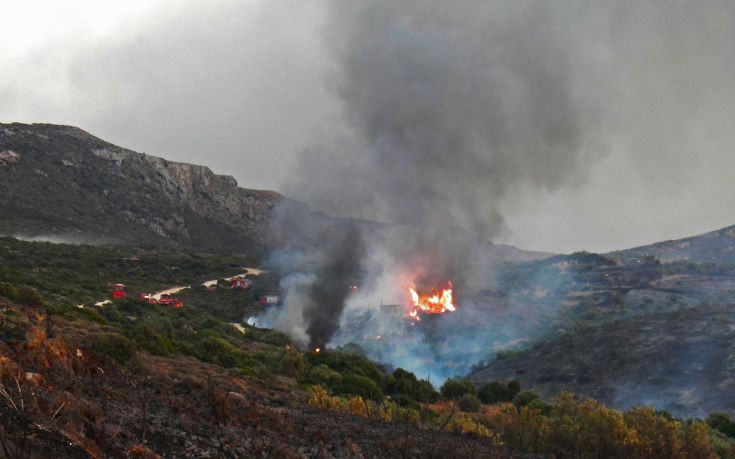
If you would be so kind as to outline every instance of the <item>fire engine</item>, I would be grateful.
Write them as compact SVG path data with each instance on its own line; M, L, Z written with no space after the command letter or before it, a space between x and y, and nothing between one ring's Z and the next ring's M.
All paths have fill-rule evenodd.
M231 288L236 289L246 290L250 290L252 288L252 284L250 280L246 279L243 277L233 277L231 280Z
M157 299L151 294L143 293L139 293L139 299L146 302L150 304L154 304L170 306L176 309L182 308L185 304L180 300L175 298L170 294L161 294L159 299Z
M126 296L126 286L123 284L114 284L112 288L112 292L111 292L113 300L114 299L118 299L122 298Z
M259 303L264 306L269 305L278 305L281 299L277 296L271 295L264 295L259 298Z
M170 294L165 293L160 295L160 298L156 302L157 304L169 306L178 309L183 307L183 302L175 298Z

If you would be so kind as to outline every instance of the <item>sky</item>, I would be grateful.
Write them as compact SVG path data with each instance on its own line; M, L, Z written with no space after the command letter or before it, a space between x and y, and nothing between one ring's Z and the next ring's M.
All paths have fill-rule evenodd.
M300 199L294 180L304 165L304 152L366 129L354 119L354 99L344 89L373 83L353 76L346 86L340 77L361 49L357 43L345 52L340 45L357 35L334 21L346 20L334 2L293 0L188 2L167 0L103 1L40 0L23 2L0 0L3 22L0 38L0 122L44 122L74 125L115 144L168 159L206 165L217 173L234 176L242 187L285 191ZM713 0L700 2L669 1L557 2L536 22L518 19L538 16L529 12L538 2L516 2L512 9L504 2L484 2L500 8L479 7L477 14L459 15L479 18L468 29L502 27L491 19L498 18L529 35L548 28L565 61L551 67L563 68L573 110L582 116L584 135L575 140L593 154L565 180L553 186L518 186L491 197L504 222L493 240L529 249L562 252L581 250L606 251L692 235L735 224L735 46L735 4ZM534 36L526 40L531 51L556 52ZM469 1L454 3L462 13L478 3ZM502 53L502 42L487 44ZM533 169L545 166L542 154ZM523 177L528 182L538 176L535 172Z

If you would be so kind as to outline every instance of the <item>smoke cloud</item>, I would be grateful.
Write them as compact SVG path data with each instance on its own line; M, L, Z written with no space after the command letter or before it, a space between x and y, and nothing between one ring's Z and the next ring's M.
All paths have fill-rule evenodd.
M596 164L624 148L643 167L653 157L658 168L681 139L647 133L666 124L686 133L688 118L683 115L695 100L681 96L679 89L692 90L706 106L711 99L698 85L696 61L709 70L729 70L732 59L717 59L706 44L717 44L729 34L716 13L725 5L713 1L711 10L675 1L671 9L629 2L606 4L570 2L402 1L377 0L370 2L329 2L324 40L334 64L328 84L341 102L347 131L338 128L304 151L283 191L331 215L385 222L384 226L361 231L367 248L365 258L353 260L364 274L359 293L353 296L336 295L336 300L347 301L338 334L334 335L334 316L325 324L336 344L396 337L405 346L401 349L376 344L372 356L413 369L434 367L444 377L458 369L450 365L461 358L465 368L473 357L528 339L554 319L553 306L531 320L537 328L499 320L487 325L483 336L461 336L470 320L499 316L503 300L482 290L493 283L489 244L507 231L505 214L514 202L580 186ZM450 279L456 287L459 310L450 318L438 317L433 325L411 326L381 312L379 305L404 304L407 285L428 286L445 285ZM721 97L724 73L712 71L708 79ZM330 247L312 246L313 259L329 260ZM678 50L695 59L682 64ZM652 153L640 149L646 139ZM325 316L304 315L318 322ZM712 38L703 32L713 25ZM324 309L341 313L341 306Z
M326 40L339 67L333 83L343 102L354 136L331 148L320 147L307 150L290 190L306 194L307 201L330 212L417 225L414 229L459 226L487 240L497 235L504 223L497 201L511 190L527 186L540 189L555 189L580 177L591 159L601 154L587 143L586 133L600 107L588 107L584 95L576 92L572 50L565 43L564 25L551 7L536 3L529 7L480 1L451 4L443 1L411 2L376 1L359 5L333 1Z
M278 258L289 261L291 271L308 258L312 275L299 274L302 283L287 282L285 303L281 317L294 317L299 309L305 324L272 322L286 332L303 326L311 347L329 343L341 325L344 330L335 342L347 344L358 335L407 337L409 323L399 319L409 285L421 288L444 286L451 280L457 291L464 319L481 316L482 303L469 298L486 283L487 243L503 231L504 221L501 204L508 194L528 190L553 190L581 180L588 165L605 151L588 140L599 118L599 108L577 82L579 75L573 64L579 58L567 44L570 38L558 10L543 4L490 4L478 1L450 4L442 1L399 2L381 1L363 3L330 2L325 40L336 65L331 82L344 107L349 134L340 133L305 151L285 191L332 215L386 222L378 228L353 227L349 233L322 231L327 237L305 249L278 251ZM463 355L468 348L447 354L450 345L438 324L418 326L411 339L404 338L403 356L381 346L378 357L414 369L435 363L435 370L442 379L465 365L447 365L443 358ZM359 293L349 300L349 314L342 318L350 286L359 273L366 273ZM479 338L469 352L486 353L492 339ZM458 332L467 322L457 319L443 329ZM384 301L389 305L400 305L381 312L379 306ZM362 250L359 240L364 240L369 250Z
M428 275L461 286L476 245L495 238L505 229L501 205L508 194L529 190L554 190L580 180L591 162L604 154L604 149L589 140L601 111L589 94L579 90L575 50L568 46L569 34L557 8L543 4L493 4L482 1L451 3L440 1L414 2L381 1L365 3L330 2L326 42L337 65L331 83L344 105L345 116L353 134L306 150L285 193L301 197L317 208L333 214L379 220L396 225L384 242L397 265L430 265Z

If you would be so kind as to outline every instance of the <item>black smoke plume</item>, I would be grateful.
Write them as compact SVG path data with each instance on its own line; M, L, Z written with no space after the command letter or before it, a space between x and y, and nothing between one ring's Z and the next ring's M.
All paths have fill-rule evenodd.
M365 246L358 228L354 224L331 231L322 241L321 264L317 267L314 280L308 290L308 301L303 310L303 316L306 323L306 332L309 338L309 348L324 348L334 335L339 326L339 321L345 306L346 299L358 284L361 276L361 268L365 255Z
M576 74L560 10L544 3L467 1L460 2L379 0L368 2L331 2L326 40L336 64L333 85L342 101L351 132L332 143L307 149L287 191L332 214L373 219L398 225L384 241L397 264L417 264L416 257L427 259L438 277L453 279L459 286L469 266L467 261L481 241L493 240L504 228L502 205L511 193L559 188L581 176L592 158L600 153L584 140L596 117L584 94L576 92Z

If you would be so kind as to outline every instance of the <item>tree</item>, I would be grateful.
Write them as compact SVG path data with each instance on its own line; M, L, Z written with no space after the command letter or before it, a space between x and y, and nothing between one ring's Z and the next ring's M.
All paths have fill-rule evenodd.
M492 381L492 382L481 385L478 390L479 397L483 403L490 404L495 404L506 400L506 387L501 381Z
M342 381L339 384L339 392L352 394L360 396L367 400L371 400L378 401L383 399L383 392L372 380L366 377L352 374L343 377Z
M470 381L466 379L455 378L449 378L442 386L440 390L442 395L446 398L454 400L457 400L466 394L475 394L476 390L475 385Z
M513 403L518 407L522 407L527 405L533 401L540 398L539 394L532 390L526 390L518 393L513 399Z
M438 394L430 383L425 380L418 380L414 374L399 367L390 375L385 378L383 382L383 388L385 393L392 396L395 400L399 395L407 397L415 401L424 403L438 400Z
M459 399L458 404L459 409L466 412L478 412L482 409L482 404L480 400L476 395L467 393L465 394Z
M709 426L732 438L735 438L735 423L727 413L721 412L717 412L709 415L706 421Z

